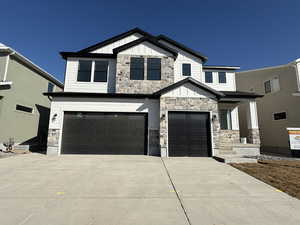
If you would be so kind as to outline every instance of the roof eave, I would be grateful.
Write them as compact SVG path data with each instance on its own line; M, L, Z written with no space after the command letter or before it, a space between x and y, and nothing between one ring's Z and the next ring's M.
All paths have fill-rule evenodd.
M111 43L119 40L125 37L129 36L133 34L138 33L144 36L154 37L149 33L148 33L137 27L135 28L120 34L112 37L112 38L107 39L101 42L99 42L93 45L78 51L78 53L82 53L85 52L85 53L96 50L97 49L102 47Z
M155 38L158 40L160 40L160 39L170 43L171 44L172 44L177 47L187 52L192 55L202 59L203 63L205 63L208 59L208 57L203 55L202 53L198 53L193 50L190 48L164 35L159 35Z

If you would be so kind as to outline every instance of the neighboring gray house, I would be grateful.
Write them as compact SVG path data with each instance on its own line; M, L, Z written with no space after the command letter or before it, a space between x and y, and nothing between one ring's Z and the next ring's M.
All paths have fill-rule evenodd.
M235 72L240 67L226 66L208 66L203 64L208 60L206 56L175 41L163 35L154 36L140 29L136 28L89 47L76 52L61 52L62 57L66 60L65 86L63 92L53 92L44 94L52 97L48 139L47 153L56 155L63 154L137 154L171 156L214 156L255 155L259 154L259 139L255 99L261 96L254 93L236 91ZM247 103L249 121L247 135L249 144L240 144L240 138L238 109L241 102Z
M292 127L300 128L300 58L294 61L285 65L261 68L237 73L237 89L243 91L247 91L264 94L264 97L257 100L257 105L262 146L262 151L277 153L288 155L292 152L289 149L289 139L287 129L288 127ZM241 132L242 136L246 129L245 124L240 124ZM242 106L240 112L244 111Z
M63 88L63 84L48 73L11 48L0 43L0 149L5 149L3 143L8 141L12 137L16 144L20 144L29 145L31 150L35 147L40 147L46 144L49 118L50 104L49 98L43 95L43 92L48 91L61 91Z

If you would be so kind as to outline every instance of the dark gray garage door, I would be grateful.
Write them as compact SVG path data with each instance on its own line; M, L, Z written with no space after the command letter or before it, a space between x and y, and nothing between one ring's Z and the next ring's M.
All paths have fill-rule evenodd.
M115 113L71 112L65 112L62 139L62 154L146 154L146 144L147 114L135 114Z
M211 149L210 126L209 113L179 112L169 112L168 117L168 128L169 140L168 138L169 146L169 156L211 156Z

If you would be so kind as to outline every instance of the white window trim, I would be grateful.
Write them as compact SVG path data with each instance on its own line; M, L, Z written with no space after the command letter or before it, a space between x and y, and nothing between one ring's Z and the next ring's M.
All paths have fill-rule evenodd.
M232 115L232 111L234 111L230 108L226 108L222 109L219 109L219 116L221 117L221 112L221 111L225 111L225 110L227 111L226 115L227 119L226 117L227 121L227 127L229 128L225 129L222 129L221 126L221 118L220 119L220 130L233 130Z
M274 93L279 92L281 88L280 87L280 80L278 75L271 77L263 81L264 90L265 94L270 94ZM265 83L267 82L270 81L271 91L271 92L266 93L265 88ZM278 85L279 83L278 88L279 89L275 89L274 87L274 83L273 85L274 80L275 80L278 79Z
M217 79L218 84L222 85L226 85L228 83L228 79L227 74L225 71L217 71L217 73L218 81ZM225 82L222 83L220 82L220 78L219 73L225 73Z
M76 79L76 83L81 84L88 84L92 83L95 84L108 83L109 77L110 67L111 63L109 59L98 59L82 58L77 58L77 70ZM106 61L108 62L107 75L106 73L107 79L107 81L105 82L95 82L94 79L95 63L95 61ZM92 61L91 70L91 81L83 82L85 81L78 81L78 73L79 65L79 61L85 61L83 60L88 61Z

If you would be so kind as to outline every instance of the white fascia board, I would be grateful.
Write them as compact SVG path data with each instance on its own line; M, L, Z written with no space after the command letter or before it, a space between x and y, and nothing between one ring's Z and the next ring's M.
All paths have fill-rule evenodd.
M47 77L49 81L53 81L56 85L61 87L62 88L64 87L63 83L62 83L49 73L37 65L35 64L27 58L13 49L9 47L5 46L7 47L0 47L0 52L5 52L15 57L25 64L31 68L44 75L46 79Z
M13 82L11 81L1 81L0 84L0 86L11 85L12 85Z

